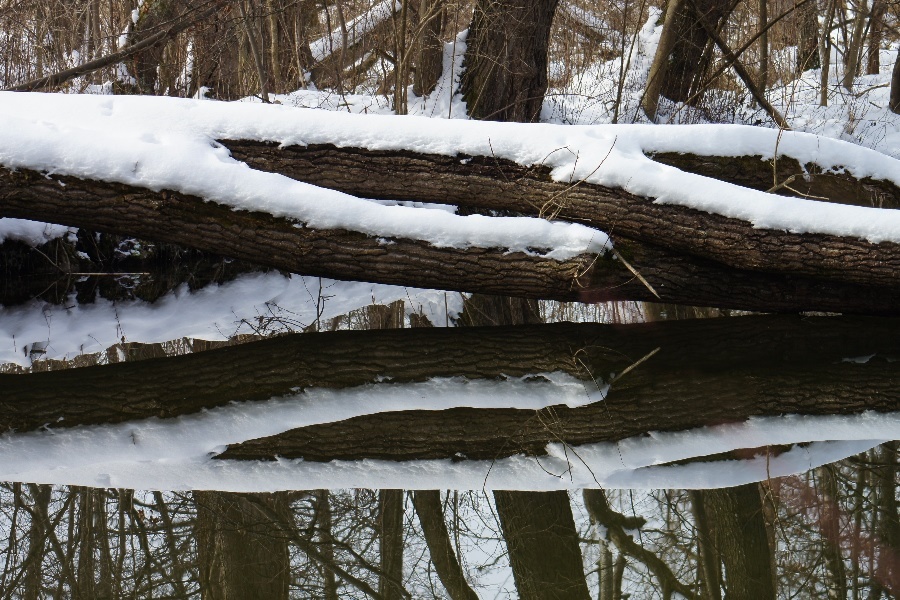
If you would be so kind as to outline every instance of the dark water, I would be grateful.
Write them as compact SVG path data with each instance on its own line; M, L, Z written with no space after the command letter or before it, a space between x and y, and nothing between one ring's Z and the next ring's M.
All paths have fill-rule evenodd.
M345 321L358 329L289 335L214 349L135 344L108 354L103 366L0 375L2 472L20 481L0 485L0 593L11 598L600 598L890 598L900 593L900 522L897 503L898 444L892 440L900 410L900 324L893 320L837 317L760 316L675 320L712 314L669 307L609 309L635 324L534 323L588 314L549 304L514 326L438 328L397 304L364 309ZM215 451L192 455L208 439ZM200 487L219 491L153 491Z

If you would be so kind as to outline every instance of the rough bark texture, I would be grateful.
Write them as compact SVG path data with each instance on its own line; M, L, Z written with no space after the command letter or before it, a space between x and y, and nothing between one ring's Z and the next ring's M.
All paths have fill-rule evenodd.
M236 600L251 598L287 599L290 580L290 569L288 549L288 539L270 519L271 513L261 513L254 504L247 500L249 494L198 491L193 494L197 507L196 537L198 550L200 596L205 600ZM272 511L289 519L287 496L283 491L277 493L256 495L256 502L264 503Z
M404 494L403 490L379 490L379 508L378 521L380 562L379 593L384 600L398 600L404 597L403 589L396 584L403 581L403 498Z
M470 116L477 119L522 122L534 122L538 120L548 83L547 68L547 53L550 31L558 0L479 0L476 4L468 35L461 89Z
M715 524L717 549L724 565L725 597L731 600L775 600L775 579L758 484L754 483L727 489L704 490L700 493L707 513Z
M468 457L488 459L520 453L542 455L549 440L579 444L623 439L650 431L676 431L706 425L742 421L753 415L860 413L865 410L897 411L900 403L897 366L881 357L900 357L900 325L895 320L776 317L747 317L620 326L562 324L537 326L322 333L291 336L180 357L25 375L1 375L0 430L29 431L55 422L57 427L118 422L151 417L172 417L238 401L261 401L311 387L349 387L386 379L396 383L420 381L433 377L498 378L561 370L586 381L607 380L659 347L655 355L615 383L605 402L576 409L556 407L542 411L465 409L389 413L307 428L230 447L221 458L303 457L312 460L370 457L393 459ZM842 362L845 357L878 355L865 364ZM714 406L709 403L711 393L720 399Z
M255 168L282 173L290 177L366 197L443 202L468 207L556 217L585 223L630 239L651 243L664 243L669 250L713 259L733 268L788 273L858 283L900 286L900 244L874 244L860 240L820 234L797 234L756 228L744 221L669 204L654 204L652 200L617 189L587 184L574 185L551 181L548 167L527 167L489 157L455 157L320 146L280 150L274 145L227 142L234 155ZM894 203L900 194L895 186L867 181L857 182L848 179L847 187L859 188L855 202L872 192L889 196ZM796 174L789 161L779 160L779 179ZM757 174L771 177L771 166L760 160ZM696 158L681 161L701 166L721 162ZM840 185L834 192L844 192L847 188ZM845 195L834 199L844 203Z
M494 491L494 500L509 554L509 559L519 596L523 600L586 600L590 598L582 566L582 558L567 491L543 492L526 492Z

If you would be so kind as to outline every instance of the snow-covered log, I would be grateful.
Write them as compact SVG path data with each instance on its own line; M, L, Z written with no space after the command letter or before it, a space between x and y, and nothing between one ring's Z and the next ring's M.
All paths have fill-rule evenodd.
M627 325L565 324L538 326L362 331L293 335L179 357L22 375L0 375L4 398L0 426L5 431L29 432L50 425L55 429L171 418L240 403L235 409L244 421L256 411L286 410L282 428L304 427L232 446L219 458L264 459L280 456L317 460L373 458L396 460L460 457L490 459L518 454L543 455L552 441L578 445L640 437L649 432L674 432L782 415L858 415L867 411L896 412L900 406L900 391L894 360L900 353L900 324L895 320L856 318L802 318L784 316Z
M445 289L564 300L655 299L676 303L769 311L813 310L895 315L900 309L900 211L767 194L769 168L773 190L825 190L832 201L892 205L900 194L900 161L855 145L804 134L738 126L572 126L359 115L258 105L154 98L0 94L0 215L47 221L186 245L303 274ZM518 215L507 217L454 214L453 204L465 212Z
M261 212L239 211L189 195L71 177L49 176L32 171L0 169L0 216L40 220L187 246L300 274L419 287L549 299L592 302L610 300L659 300L670 303L766 311L821 311L887 315L900 313L900 289L818 280L812 278L741 270L637 241L619 239L615 254L580 254L558 260L537 252L511 251L503 248L441 247L418 240L399 237L376 237L348 230L305 227L292 220ZM657 296L633 274L636 270L651 285Z
M319 145L287 147L235 140L225 142L235 156L258 169L274 171L300 180L370 198L443 202L473 209L496 210L558 218L582 223L613 233L616 239L627 238L657 245L671 251L706 258L736 269L814 277L835 281L900 288L900 244L892 242L875 243L854 237L814 233L795 233L778 228L762 227L746 220L654 200L616 188L581 182L553 181L549 167L527 167L491 156L457 157L402 151L373 151L360 148ZM779 182L817 196L827 194L830 201L848 204L900 207L900 187L888 180L858 179L848 174L822 173L802 177L817 165L802 165L794 158L780 157L776 171ZM736 157L667 152L658 154L658 160L688 171L763 190L773 187L773 166L758 156ZM805 216L814 222L818 215L810 214Z

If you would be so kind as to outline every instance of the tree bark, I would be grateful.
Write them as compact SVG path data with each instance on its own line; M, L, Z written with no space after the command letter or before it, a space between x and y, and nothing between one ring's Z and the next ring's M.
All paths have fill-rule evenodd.
M193 495L197 506L197 536L200 592L203 600L236 600L255 597L278 599L287 599L290 574L288 539L270 519L271 514L263 514L247 498L249 494L195 491ZM257 495L256 501L264 503L273 511L286 517L288 510L287 493L280 492L269 494Z
M893 67L890 88L889 109L896 114L900 114L900 53Z
M818 6L816 1L806 2L801 8L798 18L799 37L797 50L798 52L796 68L796 74L800 74L805 71L820 68L821 64L819 53L819 39Z
M379 504L378 527L380 559L379 595L386 600L398 600L404 597L404 590L401 583L403 579L403 537L404 494L403 490L379 490Z
M887 3L883 0L873 0L869 25L868 48L867 69L866 73L870 75L878 75L880 72L880 54L884 29L883 21L887 8Z
M670 57L678 41L677 20L677 15L684 0L668 0L664 24L654 58L650 68L644 93L641 100L642 107L647 116L652 122L656 121L660 97L666 77Z
M619 440L653 431L679 431L708 425L743 421L752 416L791 414L850 414L897 411L900 393L895 365L877 357L900 356L900 325L893 320L774 317L743 317L621 326L571 325L321 333L291 336L180 357L23 375L0 375L4 395L0 423L1 430L32 431L52 422L58 427L122 422L152 417L169 418L239 401L258 402L315 387L340 388L370 384L385 379L398 384L437 377L496 378L562 371L591 385L625 369L658 348L653 356L613 384L605 401L574 409L560 406L544 411L505 409L402 412L359 417L339 423L312 426L230 447L221 458L256 459L278 456L324 460L366 457L402 460L417 458L493 458L518 454L544 455L549 441L577 444ZM842 362L845 357L877 355L865 365ZM555 425L551 432L540 422L551 415ZM721 399L712 407L708 399L712 393Z
M509 559L519 596L523 600L588 600L589 595L582 565L582 558L567 491L543 492L523 492L495 491L494 496L496 508L508 550Z
M733 488L706 490L700 492L709 518L715 523L717 550L724 564L725 597L731 600L775 600L775 580L758 484L748 484Z
M731 260L760 268L752 261L771 262L766 252L780 254L787 262L775 268L825 272L832 280L735 270L707 260L693 258L622 238L617 241L617 252L649 281L660 296L656 296L613 256L584 255L561 261L500 249L468 249L438 248L423 242L394 238L391 243L359 233L297 227L293 221L260 213L240 212L193 197L67 177L49 178L34 172L0 170L0 215L48 221L183 245L297 273L335 278L524 297L593 302L618 299L655 300L683 304L772 311L818 310L895 315L900 309L899 290L875 288L900 277L900 270L888 270L900 258L890 255L899 246L885 243L879 245L833 236L770 233L768 237L738 221L690 210L680 216L683 224L695 231L693 212L703 221L718 223L720 235L709 229L706 236L686 236L684 246L696 245L691 239L703 239L702 246L725 252ZM641 232L641 226L655 223L661 228L668 212L645 200L624 195L619 203L611 194L600 204L591 195L579 204L582 210L603 210L605 206L622 215L629 199L649 212L648 219L632 214L613 226ZM734 247L733 238L745 230L751 232L749 256L741 260L742 249ZM870 285L833 282L837 276L864 281L869 270ZM504 183L490 177L488 188L502 188ZM496 196L502 206L516 193ZM778 245L802 242L791 251ZM806 259L822 261L805 265Z
M321 549L321 555L326 563L333 564L335 559L334 552L334 542L332 528L332 513L330 503L330 492L326 490L317 490L315 494L316 508L316 519L315 524L318 544ZM336 574L332 570L323 569L324 587L323 585L324 600L339 600Z
M734 6L733 0L685 0L677 5L673 27L676 41L669 56L661 88L661 94L675 102L698 102L702 96L700 85L703 81L710 64L712 55L709 51L712 41L702 23L706 23L715 30L719 29L728 18Z
M649 243L662 243L671 251L709 258L734 268L789 273L839 280L900 286L900 244L878 244L823 234L798 234L755 228L750 223L682 207L664 204L617 189L583 183L575 185L551 181L548 167L525 167L491 157L473 157L464 164L456 157L318 146L280 150L274 145L225 142L237 158L258 169L282 173L290 177L368 198L443 202L473 208L539 215L547 214L614 232L618 236ZM885 182L813 176L812 189L824 186L838 203L869 203L873 194L883 195L887 204L900 206L900 190ZM744 171L738 184L751 178L771 188L772 164L749 157L732 158L730 170L715 166L726 162L720 158L683 156L678 166L704 174L718 170L726 181L729 173ZM801 176L804 167L789 159L778 159L778 177ZM856 277L847 272L858 264L867 275ZM879 282L868 277L869 270L883 270ZM697 229L705 232L704 236L696 236ZM821 170L810 164L811 171ZM733 168L738 161L742 169Z
M550 31L558 0L477 0L468 33L465 66L461 82L461 90L470 116L476 119L521 122L535 122L539 120L545 92L548 84L547 57Z

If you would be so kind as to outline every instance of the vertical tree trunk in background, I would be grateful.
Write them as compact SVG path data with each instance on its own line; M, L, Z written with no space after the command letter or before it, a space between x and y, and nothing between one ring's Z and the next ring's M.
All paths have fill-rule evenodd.
M403 596L402 591L398 586L403 580L403 490L379 490L379 510L378 521L380 552L380 567L382 575L379 580L379 593L384 600L400 600Z
M249 11L246 6L244 0L238 0L238 4L241 16L242 24L253 61L257 75L259 86L258 90L260 99L265 103L269 103L268 81L269 77L266 70L261 48L262 42L262 36L257 25L258 19L252 5Z
M279 16L284 12L284 6L276 0L267 0L265 5L266 9L266 19L268 34L269 50L269 75L271 79L271 89L273 93L282 93L290 91L284 87L283 76L283 54L280 48L284 42L279 21Z
M883 21L887 6L885 0L873 0L872 8L870 18L868 45L867 74L872 75L877 75L880 71L880 52L882 44L883 30Z
M818 6L816 1L810 0L798 9L799 13L797 23L799 38L798 38L796 73L798 75L807 70L820 68L821 64L819 53L819 35Z
M898 472L897 463L899 442L883 443L878 454L879 464L876 470L876 479L878 504L877 508L879 548L875 578L881 588L895 599L900 591L900 514L898 514L897 489L897 480Z
M418 7L418 15L421 31L416 41L416 67L414 76L413 89L414 94L418 96L425 96L433 91L441 75L443 66L443 46L442 37L446 19L446 11L444 3L440 0L419 0Z
M315 494L316 504L316 536L318 540L318 549L326 562L334 563L334 541L332 535L332 515L330 503L330 492L326 490L317 490ZM324 600L338 600L338 590L336 578L334 572L328 569L323 569L324 589Z
M758 484L753 483L732 488L707 490L702 492L704 508L716 531L715 537L718 553L724 565L725 597L729 600L766 600L775 598L775 575L772 569L772 560L763 513L763 508Z
M868 11L864 0L857 0L855 8L852 33L844 57L844 72L842 80L843 87L849 91L852 91L853 82L858 72L862 51L864 44L864 35L866 20Z
M720 558L716 550L716 545L714 540L715 533L709 519L705 508L703 491L698 490L690 490L689 494L698 540L698 560L700 565L701 581L701 599L706 600L721 600L721 577Z
M819 38L819 53L821 65L820 82L820 106L824 107L828 105L828 89L830 74L832 41L831 40L831 32L837 5L837 0L826 0L826 10L821 32Z
M23 600L37 600L41 597L44 550L48 531L46 526L49 521L49 507L52 489L50 485L34 484L29 484L29 491L33 502L32 507L33 516L30 521L28 532L28 556L23 584Z
M287 599L290 579L290 569L287 539L278 525L273 523L253 502L257 501L265 503L272 511L289 518L288 494L282 492L255 495L206 491L196 491L194 497L197 509L196 526L199 580L201 596L204 600L241 600L247 598ZM252 503L249 499L250 495L255 497Z
M321 75L321 70L314 66L315 61L309 46L311 37L316 31L319 18L315 0L299 0L297 17L294 23L294 41L298 73L301 85L306 86L311 81L306 81L306 75L307 71L313 84Z
M93 488L78 487L71 490L77 495L77 511L78 516L76 524L77 553L77 565L75 573L75 585L72 590L72 597L76 600L94 600L97 595L94 578L97 571L97 566L95 557L94 512L95 505L93 497L94 492Z
M437 574L448 594L452 600L477 600L478 596L469 585L455 553L444 518L444 514L439 490L425 491L413 491L413 504L420 522L428 549Z
M143 39L157 32L159 27L178 16L180 7L187 3L180 0L147 0L139 7L139 17L133 28L130 38L130 44L138 43ZM161 43L150 47L136 54L131 61L129 69L135 80L138 93L149 95L158 93L158 70L162 61L166 43Z
M470 116L477 119L522 122L535 122L539 120L545 92L548 84L547 57L550 31L558 0L477 0L468 34L465 58L465 71L462 77L461 89Z
M768 23L768 0L758 0L758 10L760 37L758 41L760 50L758 81L757 84L763 94L767 87L769 79L769 41L767 29Z
M588 600L589 594L583 569L579 540L571 510L570 500L566 491L542 492L523 492L495 491L493 496L508 551L509 558L520 600Z
M891 111L897 114L900 114L900 52L893 67L890 89L889 107Z
M840 542L841 536L839 498L839 488L834 465L826 465L817 470L821 484L819 489L821 515L820 520L824 540L823 553L827 575L826 585L829 600L845 600L847 596L847 579L842 555Z
M641 104L645 113L650 120L655 122L658 110L659 100L668 65L669 59L677 41L676 17L684 0L668 0L664 24L654 58L649 71L646 85Z
M670 54L661 86L661 94L667 98L676 102L686 102L695 96L691 103L698 103L703 95L697 95L710 65L712 56L711 47L712 41L700 22L701 17L712 29L721 29L734 6L732 0L686 0L680 3L674 17L673 31L676 41Z
M201 87L206 87L211 97L224 100L232 99L239 96L242 90L240 82L240 68L238 57L239 35L240 29L235 26L236 10L229 4L223 11L206 20L193 34L193 40L195 60L191 79L190 96L196 95Z

